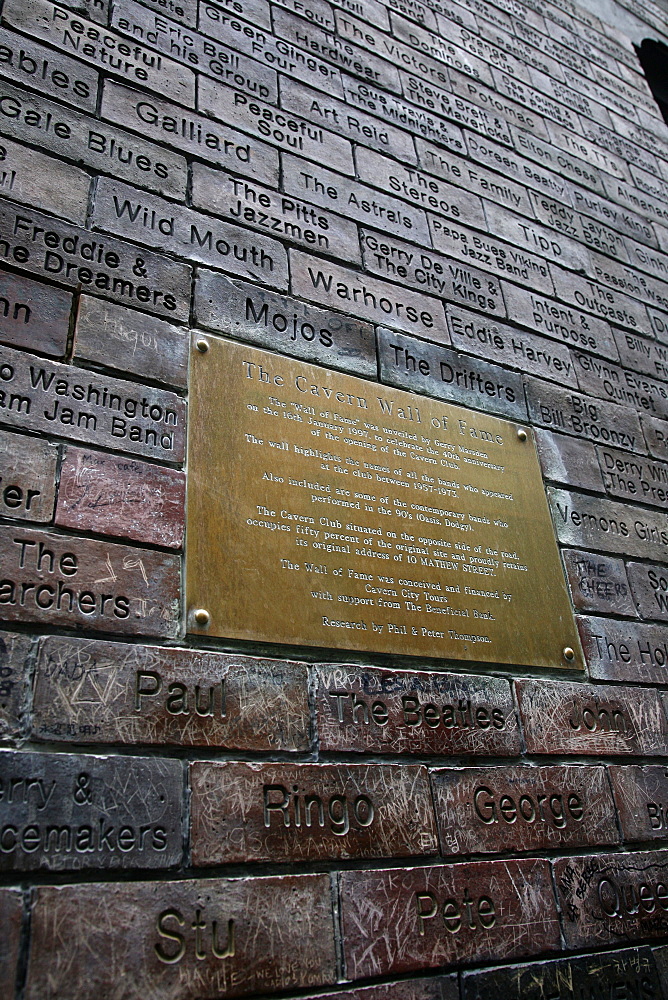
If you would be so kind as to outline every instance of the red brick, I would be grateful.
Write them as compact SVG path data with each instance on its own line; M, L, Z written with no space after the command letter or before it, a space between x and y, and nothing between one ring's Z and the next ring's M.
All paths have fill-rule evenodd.
M563 916L563 928L566 945L570 950L646 939L665 938L668 931L668 851L654 852L609 854L558 859L553 863L558 895Z
M305 664L204 651L52 636L42 642L36 669L33 712L33 737L50 741L74 740L78 743L168 744L190 746L210 746L237 750L304 751L309 749L309 712Z
M10 888L0 888L0 1000L14 1000L23 908L22 895L20 889Z
M263 878L220 879L42 886L36 889L31 922L32 932L25 1000L63 1000L64 996L84 1000L136 1000L137 996L162 1000L219 1000L223 997L332 984L336 974L329 875L307 875Z
M71 447L66 447L62 465L55 524L65 527L128 539L171 548L179 548L183 541L185 514L185 473L130 458Z
M72 294L26 277L1 271L0 276L0 296L9 302L8 312L0 314L0 341L13 346L53 356L62 356L66 351L70 313L73 299Z
M0 558L4 575L0 582L0 612L7 621L39 622L44 624L171 637L177 634L179 619L179 562L176 556L139 548L10 526L0 528Z
M459 1000L459 993L456 975L446 975L417 979L405 980L341 991L329 994L320 994L316 997L305 998L305 1000Z
M564 845L617 844L619 840L610 788L603 767L559 766L540 767L511 766L461 769L447 768L432 771L431 776L442 854L460 854L536 850Z
M59 449L46 441L30 436L0 431L0 514L16 519L43 523L50 521L53 515L56 487L56 472Z
M475 960L500 960L556 950L559 946L559 927L547 861L533 860L480 862L445 866L367 871L348 871L341 874L342 922L346 973L352 979L444 966Z
M244 861L343 858L401 857L437 853L437 838L426 767L407 765L341 764L264 764L201 762L190 764L191 798L191 846L194 865L208 865Z
M610 776L624 841L666 841L668 833L668 774L665 765L610 765L608 769Z
M356 667L351 665L319 665L317 669L317 712L319 741L322 750L385 753L507 755L518 753L520 748L518 728L508 683L499 678Z
M668 751L668 723L655 690L632 687L594 685L527 680L515 682L528 753L550 754L555 753L592 755L634 754L665 755Z
M30 636L0 631L0 739L4 740L17 738L21 730L21 715L28 672L28 657L32 650L33 640Z

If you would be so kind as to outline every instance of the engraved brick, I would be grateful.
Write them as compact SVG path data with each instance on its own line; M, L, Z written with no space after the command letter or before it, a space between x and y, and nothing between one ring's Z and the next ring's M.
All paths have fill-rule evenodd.
M643 170L659 174L658 164L655 154L647 151L645 147L651 143L653 151L659 156L665 157L667 148L664 140L656 136L651 136L638 126L615 116L617 132L586 119L582 120L582 130L584 135L595 144L628 163L637 163ZM627 135L620 134L623 129ZM633 138L626 138L628 134Z
M219 10L221 20L233 18L240 16L252 25L256 25L267 30L271 30L271 19L269 3L264 0L216 0L216 6ZM200 10L200 18L204 16ZM206 16L211 17L210 12Z
M452 343L455 348L501 364L567 385L572 384L573 366L569 348L494 320L490 322L484 316L448 303L446 313Z
M656 560L660 559L668 543L668 515L664 512L654 512L604 499L549 487L547 493L553 520L559 541L564 545L587 548Z
M559 929L547 862L539 860L526 861L484 862L429 867L372 871L347 871L341 874L342 917L346 971L349 977L356 978L430 968L474 960L502 959L555 950L559 947Z
M309 747L309 718L306 669L304 664L221 653L50 636L41 644L35 678L33 737L58 742L175 745L213 747L247 751L306 751Z
M189 342L186 329L141 312L82 294L79 301L74 348L75 357L107 366L123 372L129 372L184 389L187 381Z
M55 522L59 526L111 536L119 537L170 548L180 548L183 543L185 512L185 473L176 470L108 454L67 447L62 462Z
M358 16L368 23L385 30L390 30L389 18L387 10L383 4L374 0L356 0L352 3L347 0L333 0L333 6L342 8L345 15L352 7ZM298 3L286 3L283 5L289 7L294 6L298 8L300 13L302 9ZM305 6L308 10L311 2L307 2Z
M252 140L236 131L199 114L189 111L151 94L150 98L107 79L104 86L101 111L102 116L156 142L162 143L204 160L269 184L278 184L278 153L262 141ZM136 178L127 178L122 177L137 183Z
M442 854L448 855L496 852L508 850L523 851L565 846L606 845L619 843L614 807L604 769L600 767L561 766L541 767L512 767L441 769L430 771Z
M91 177L84 171L3 137L0 141L0 160L2 167L0 178L0 192L8 198L65 218L79 224L85 223L88 207L88 199Z
M44 361L10 348L0 348L0 363L3 372L0 398L4 422L21 429L38 430L68 438L174 462L182 461L185 449L185 402L170 391L142 386L56 362Z
M417 163L412 137L406 132L375 117L333 98L327 98L301 84L288 79L281 85L281 104L288 110L311 120L315 127L323 126L337 132L347 140L358 142L382 152L391 150L394 156L410 163ZM352 168L342 167L326 153L324 157L310 155L306 148L292 148L287 151L303 155L320 163L325 162L333 169L353 174ZM311 110L315 101L319 109Z
M633 296L643 302L663 310L668 310L668 283L649 273L641 273L629 266L591 251L590 254L595 278L606 287L606 294L609 294L609 288L622 289L626 297ZM642 325L631 324L631 328L651 337L644 320ZM635 244L642 252L646 251L648 260L655 260L659 253L644 248L639 244ZM613 320L624 326L630 325L623 318ZM659 271L661 278L665 276L663 271Z
M4 750L0 754L5 794L0 804L0 821L3 826L3 850L0 856L0 867L3 871L64 870L101 868L120 869L173 867L180 862L182 854L183 771L180 761L149 758L42 753Z
M641 302L617 290L612 290L586 278L580 277L553 266L552 273L556 295L563 300L601 318L650 336L649 324L646 312ZM608 258L608 262L612 269L613 261ZM598 267L594 265L594 271L598 274Z
M434 336L440 330L445 331L445 318L442 304L438 300L345 268L295 250L290 250L291 289L293 293L328 307L343 308L364 320L377 323L391 323L401 329L423 336Z
M257 138L264 139L272 146L291 152L295 152L317 162L326 162L333 168L352 175L353 171L351 144L348 140L328 130L332 123L321 120L314 121L307 100L303 111L296 110L302 117L280 113L272 106L248 97L244 92L227 87L207 77L202 77L199 82L198 110L220 121L238 128ZM296 112L286 97L291 80L284 79L281 89L282 105L290 112ZM314 101L329 105L330 99L324 98L320 91L308 90ZM302 84L292 84L296 87Z
M663 344L668 344L668 318L664 313L653 309L648 306L647 309L650 320L650 324L653 335ZM660 361L664 359L659 355ZM657 370L656 375L660 374Z
M637 454L632 455L615 449L600 446L596 449L606 491L611 495L625 500L638 501L664 509L668 499L668 465Z
M50 355L63 355L66 351L72 295L60 289L34 281L29 278L6 272L0 270L0 303L2 307L0 314L0 340L4 343Z
M387 233L400 236L407 236L416 242L426 246L431 246L431 239L424 209L407 205L393 197L389 197L342 175L284 154L283 159L283 185L286 192L334 211L345 213L346 217L371 225L378 225ZM376 171L378 176L374 182L377 188L382 186L380 172ZM355 234L355 251L359 253L359 245ZM358 149L358 164L361 155Z
M137 304L150 311L177 319L186 319L188 315L191 270L188 266L109 237L102 238L83 229L4 202L0 209L0 228L6 235L5 260L38 276L44 275L73 287L89 286L102 296L126 304Z
M642 427L644 435L650 455L660 459L668 460L668 421L653 417L647 416L643 416L642 421Z
M634 176L635 184L620 179L603 173L603 178L607 194L615 202L630 209L641 213L653 223L665 226L668 222L668 211L661 188L664 182L650 174L638 171L634 164L630 164L630 168Z
M414 247L393 237L368 230L361 230L360 236L364 262L367 270L395 280L400 279L402 283L420 290L426 289L449 301L473 305L490 314L505 317L506 313L500 284L494 276L469 265L466 255L462 261L456 261L425 249L418 252ZM450 343L450 338L444 322L441 329L434 329L429 337L443 343Z
M164 10L153 13L131 0L121 0L113 5L111 22L112 26L133 40L137 38L146 39L150 46L176 61L227 83L234 83L256 96L276 104L278 100L277 77L276 70L260 64L254 59L247 58L239 51L240 45L246 36L242 32L233 33L236 44L233 48L214 44L203 34L192 30L187 33L187 42L174 22L164 16ZM207 4L202 6L202 21L208 20L205 13L212 9L220 19L225 16L218 7L214 8Z
M579 136L560 126L550 122L548 126L551 140L557 149L582 159L598 170L603 170L610 174L623 180L629 180L629 173L626 160L620 156L609 152L602 148L597 144Z
M521 421L527 418L521 376L504 369L434 344L420 342L381 327L378 331L378 344L381 381L397 387L423 393L461 405L472 407Z
M507 80L509 85L506 90L506 81L502 79L503 91L545 116L581 134L582 129L576 113L580 113L602 124L610 126L611 118L608 110L603 104L596 101L590 96L583 95L574 90L570 84L563 84L547 74L532 68L530 75L534 89L528 88L519 89L516 81Z
M644 947L637 949L627 949L589 956L567 958L462 974L462 1000L495 1000L502 995L507 1000L542 1000L546 997L558 997L562 1000L574 1000L600 992L604 994L625 996L643 995L659 1000L662 996L661 983L651 948Z
M320 362L351 373L375 377L377 373L375 334L371 325L341 314L322 309L291 297L281 296L264 288L229 278L221 274L199 270L195 291L195 307L197 322L201 326L240 338L258 346L280 351L311 361Z
M407 857L437 853L437 838L426 767L409 765L323 764L256 764L204 762L190 764L192 861L195 866L252 861L292 861L322 858Z
M660 981L662 984L668 982L668 945L661 945L663 946L653 948L652 952L656 965Z
M17 139L39 144L40 148L103 172L112 172L118 177L175 197L184 197L186 184L186 163L183 158L122 130L0 81L0 109L2 132Z
M317 1000L333 1000L339 997L343 1000L459 1000L459 991L455 975L448 975L405 980L341 991L331 994L319 995ZM314 996L308 1000L316 1000Z
M564 916L563 929L566 946L570 949L601 946L612 943L624 944L637 940L665 937L668 908L668 852L645 852L564 858L553 862L557 893Z
M282 288L287 286L287 254L280 243L263 235L256 235L243 228L225 223L208 216L118 183L111 178L100 178L98 182L93 220L95 226L128 237L211 266L224 268L244 277L255 278Z
M510 131L513 144L518 153L539 164L537 170L538 176L545 177L544 167L554 171L564 179L581 183L602 195L606 193L598 167L584 160L581 153L573 155L520 129L510 126ZM552 184L548 189L552 191ZM627 174L622 175L625 179Z
M397 50L408 66L415 65L420 71L416 74L400 71L403 92L407 100L416 106L414 111L397 111L401 116L400 120L409 117L413 123L411 130L418 136L440 143L453 153L464 153L472 137L475 143L476 137L466 133L466 139L461 131L461 127L477 132L488 140L510 146L512 142L508 124L503 118L453 92L449 80L434 72L428 63L429 75L425 80L425 56L420 53L419 62L413 50L406 48L404 53L398 44ZM425 105L429 108L434 108L435 114L425 114L423 109ZM391 98L388 105L398 107ZM419 128L422 123L426 128Z
M606 321L583 313L576 309L540 295L530 290L504 281L501 285L509 316L516 322L548 337L571 347L585 348L607 358L618 359L618 352L610 327Z
M55 498L56 468L58 456L58 447L36 438L0 431L0 513L15 519L47 523L52 518Z
M149 9L154 10L161 14L165 14L165 7L167 7L170 17L179 22L190 27L195 27L197 23L197 0L178 0L178 2L170 2L166 4L164 0L141 0L141 3ZM219 6L226 7L225 0ZM248 5L244 4L244 9Z
M79 61L45 47L34 40L0 28L0 75L18 84L37 88L41 93L58 99L90 112L95 112L99 76L97 72Z
M26 635L0 631L0 740L15 740L22 732L22 711L25 691L27 683L29 660L32 650L32 638Z
M640 563L627 563L627 572L636 606L641 617L664 621L668 621L668 574L665 565L650 566Z
M628 264L630 259L625 239L621 234L604 225L597 219L593 219L581 213L580 208L576 211L551 198L534 195L535 214L540 221L550 228L559 232L566 232L576 240L597 251L602 251L621 260ZM559 247L563 238L553 236ZM557 256L555 260L569 266ZM571 196L574 201L574 191ZM651 227L647 226L649 232Z
M668 348L658 340L649 339L627 331L615 330L615 337L622 364L634 370L662 380L668 379ZM653 332L657 332L654 317L661 315L648 310L651 323L654 328Z
M622 210L618 204L598 197L592 192L584 189L576 185L572 185L570 191L573 206L577 211L604 223L621 233L653 246L657 246L657 239L651 224L635 212Z
M66 992L82 1000L91 1000L118 992L118 966L109 960L109 926L114 928L114 945L126 959L123 984L136 995L160 994L161 1000L202 1000L334 983L336 972L329 878L328 874L239 879L215 879L75 885L37 888L32 913L32 938L26 989L26 1000L53 1000ZM67 926L68 949L55 946Z
M494 82L489 65L474 54L466 51L463 47L453 44L457 33L454 25L448 32L445 39L423 27L416 25L392 12L391 17L392 34L394 38L416 49L426 51L451 69L459 70L467 76L493 86ZM460 43L462 38L460 33Z
M539 428L534 428L534 435L543 474L546 479L599 492L603 491L603 480L597 460L596 450L591 443Z
M618 622L610 619L589 617L578 617L577 622L581 640L586 657L590 676L596 679L640 683L665 683L668 669L668 628L635 622Z
M668 724L655 690L627 687L527 680L515 682L528 753L553 753L578 754L587 756L606 755L665 755L668 741Z
M490 756L509 756L519 752L519 735L509 687L506 681L498 678L346 666L319 665L317 669L317 717L320 749L326 752L359 752L430 755L466 754Z
M529 413L533 422L548 429L578 436L597 444L603 443L615 445L632 451L644 451L643 437L638 416L635 410L605 401L592 401L589 397L563 389L551 383L528 376L525 380Z
M565 549L562 553L568 583L574 607L578 610L620 614L634 617L636 614L623 560L574 549Z
M17 981L17 971L23 913L23 902L21 889L5 887L0 889L0 921L3 931L0 941L0 1000L13 1000Z
M103 25L107 25L109 14L109 0L67 0L62 6L68 7L80 15L83 14L91 20Z
M3 18L9 25L30 36L39 39L100 69L120 76L128 82L154 90L187 106L194 107L195 85L194 73L170 59L155 55L135 38L128 56L122 52L127 45L122 37L107 28L103 32L92 22L88 22L77 14L44 0L31 0L30 5L18 0L9 0L3 10Z
M642 412L650 411L663 418L668 417L668 386L649 377L607 362L603 362L584 353L573 351L573 359L579 387L584 393L614 402L619 401L631 406Z
M668 779L665 766L659 765L640 766L632 765L609 765L608 768L624 842L665 840L668 821L665 810L668 803Z
M452 90L455 95L459 95L471 102L487 110L491 109L501 115L505 122L516 125L528 133L544 140L549 138L545 122L541 116L505 96L500 95L493 85L487 87L453 72L451 76Z
M170 637L176 636L179 617L179 565L176 557L155 551L10 526L0 527L0 550L3 560L4 577L0 583L0 604L6 621L30 621L44 624Z
M513 149L504 148L496 143L476 136L467 135L467 146L471 159L498 172L503 176L525 185L530 189L557 197L566 204L570 204L570 187L568 182L561 176L520 155ZM524 142L533 142L530 136L520 131L516 136L521 136ZM509 133L509 145L513 144ZM556 159L553 166L558 169ZM604 188L599 184L601 192Z
M309 190L294 190L285 182L286 168L284 160L283 185L284 194L223 173L200 164L193 164L192 189L192 205L231 221L287 240L291 243L357 263L361 263L357 226L349 217L343 218L326 210L329 206ZM310 164L298 160L307 171ZM424 232L428 240L428 229L424 219ZM354 217L354 212L346 212L347 216ZM287 197L294 194L305 197Z

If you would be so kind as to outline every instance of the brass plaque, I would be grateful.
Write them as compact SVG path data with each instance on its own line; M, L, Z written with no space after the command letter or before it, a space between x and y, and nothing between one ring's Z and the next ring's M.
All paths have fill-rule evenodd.
M551 522L531 431L508 421L217 338L193 339L188 447L189 461L186 563L188 630L196 634L277 643L521 665L582 668L583 659Z

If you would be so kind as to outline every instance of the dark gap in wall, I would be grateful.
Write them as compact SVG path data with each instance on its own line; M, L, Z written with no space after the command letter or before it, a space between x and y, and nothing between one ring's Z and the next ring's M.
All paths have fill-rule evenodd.
M661 41L645 38L639 46L634 46L649 86L665 121L668 123L668 47Z

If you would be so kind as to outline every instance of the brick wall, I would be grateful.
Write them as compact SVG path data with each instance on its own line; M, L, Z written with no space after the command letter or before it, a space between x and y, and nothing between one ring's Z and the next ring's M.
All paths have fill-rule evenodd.
M494 998L668 997L668 515L668 135L626 35L570 0L139 0L3 0L0 11L0 616L0 1000L195 1000L266 994L369 1000L490 1000ZM200 336L221 336L532 426L586 660L586 672L500 669L387 655L360 656L188 637L183 594L189 355ZM652 0L624 0L620 15L655 37L667 24ZM539 628L527 607L523 629Z

